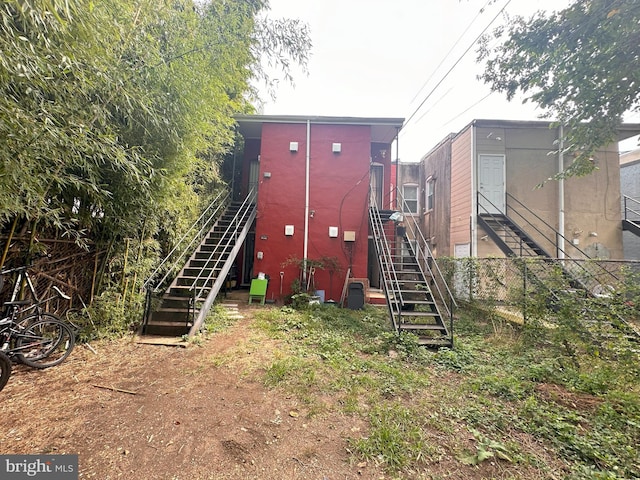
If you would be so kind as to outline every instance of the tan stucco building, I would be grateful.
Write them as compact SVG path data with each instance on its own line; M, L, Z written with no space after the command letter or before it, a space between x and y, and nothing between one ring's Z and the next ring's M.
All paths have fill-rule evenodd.
M570 178L560 181L552 178L573 162L573 156L562 152L561 128L545 121L474 120L457 133L451 134L445 138L422 158L415 172L400 175L399 185L411 181L419 185L419 206L416 214L434 256L475 257L518 255L518 246L508 242L503 231L491 232L489 219L505 218L521 230L549 257L623 259L620 180L620 159L617 142L602 148L594 156L595 170L587 176ZM640 133L640 125L621 126L619 140Z

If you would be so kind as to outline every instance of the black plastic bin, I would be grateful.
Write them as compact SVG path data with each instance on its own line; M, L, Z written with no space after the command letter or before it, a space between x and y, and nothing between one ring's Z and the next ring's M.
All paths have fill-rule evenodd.
M364 284L361 282L353 282L348 285L347 308L355 310L363 308L365 299L364 288Z

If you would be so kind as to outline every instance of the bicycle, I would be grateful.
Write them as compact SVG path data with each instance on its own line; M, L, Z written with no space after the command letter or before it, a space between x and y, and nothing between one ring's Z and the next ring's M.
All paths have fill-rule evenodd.
M28 272L28 266L22 266L0 272L0 280L7 274L18 272L18 277L14 285L11 300L3 304L5 311L5 317L0 319L0 351L11 359L38 369L48 368L59 364L69 356L75 344L76 325L63 321L55 315L46 311L40 306L58 296L66 300L70 298L56 286L52 287L56 295L43 300L39 300ZM16 300L22 288L23 282L28 286L33 300ZM34 310L31 314L24 316L27 312Z
M7 383L11 374L12 366L11 360L7 355L0 351L0 392Z
M34 308L36 313L43 313L43 309L40 306L55 298L59 297L65 300L70 300L69 296L56 286L51 286L55 293L51 296L43 300L39 298L28 270L32 266L22 266L0 271L0 290L1 290L6 276L17 272L17 276L13 285L11 296L9 301L13 302L18 300L24 285L28 288L30 295L33 300L28 308L23 309L20 313L24 315Z
M6 302L5 306L10 307L10 315L0 320L0 351L8 357L33 368L42 369L52 367L61 363L69 356L75 345L75 332L68 324L52 314L44 312L34 314L24 318L18 319L19 307L25 305L26 301L18 301L14 302Z

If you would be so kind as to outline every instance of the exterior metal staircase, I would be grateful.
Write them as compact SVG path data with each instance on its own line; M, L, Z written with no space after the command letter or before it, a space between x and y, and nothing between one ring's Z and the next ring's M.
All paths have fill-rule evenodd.
M588 262L591 258L513 196L507 193L507 213L491 213L484 205L490 205L493 212L500 210L478 191L478 223L507 257L536 258L543 261L527 263L530 272L539 284L547 286L549 277L554 279L554 289L558 289L558 270L566 282L565 289L576 289L582 291L588 296L598 295L612 284L617 285L619 281L617 277L596 262ZM566 244L570 244L573 251L578 253L581 258L576 259L558 245L558 238L563 238ZM541 246L542 241L548 245L555 245L556 251L555 258ZM552 297L556 293L551 289Z
M380 211L374 205L369 212L370 227L374 242L380 271L381 279L393 328L397 333L408 332L415 334L421 345L436 347L453 347L453 310L455 302L451 293L416 224L406 227L398 227L390 217L393 211ZM428 252L426 258L421 252Z
M500 211L485 197L478 192L478 222L492 239L507 256L520 258L525 261L519 263L527 278L532 279L534 283L548 292L549 304L554 309L562 304L562 296L569 295L598 300L610 296L621 282L615 275L596 261L592 261L587 254L567 239L513 196L507 193L507 214L491 213L481 205L490 205L493 211ZM625 200L625 218L622 225L640 235L640 203L627 198ZM520 225L524 225L528 231L536 233L536 238L550 245L555 245L561 237L582 259L573 258L560 246L556 244L556 258L552 258ZM614 328L628 334L630 338L638 339L638 334L628 321L615 312L609 323ZM602 325L601 319L585 308L583 315L584 322L589 325L595 324ZM636 204L636 211L631 207L632 201ZM536 258L541 261L526 261ZM519 225L512 219L517 217Z
M623 200L624 203L623 208L624 217L622 221L622 226L623 230L629 231L640 237L640 201L624 195Z
M200 330L209 311L225 282L239 251L256 216L255 195L251 194L241 202L229 203L224 212L216 219L202 237L201 241L179 272L162 293L157 293L163 290L162 284L169 277L166 273L164 279L154 287L147 285L147 299L142 329L142 334L153 335L193 335Z
M519 226L504 214L492 213L479 213L478 218L478 223L506 256L529 257L537 258L540 257L551 258L551 256L539 245Z

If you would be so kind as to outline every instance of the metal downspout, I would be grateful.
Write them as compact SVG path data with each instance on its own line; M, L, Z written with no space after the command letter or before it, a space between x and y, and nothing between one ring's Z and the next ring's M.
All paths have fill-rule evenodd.
M396 127L396 139L395 137L396 145L396 158L395 181L395 187L392 192L394 196L393 200L393 203L390 202L390 207L395 207L395 210L401 211L398 199L399 197L398 193L399 191L399 187L398 183L399 177L399 168L400 170L399 163L399 134L400 128Z
M477 166L476 152L475 121L471 126L471 180L472 182L471 197L472 212L470 221L471 239L470 257L476 257L478 252L477 251L477 214L478 210L477 177L476 178Z
M305 203L304 234L303 257L302 285L307 285L307 263L309 232L309 203L310 159L310 119L307 120L306 137L306 153L305 176Z
M559 199L558 206L559 210L558 215L558 230L559 234L557 240L557 257L563 259L565 258L564 250L565 252L565 218L564 185L564 179L562 175L564 168L564 134L562 123L559 127L559 143L558 166L558 172L560 175L558 186L558 193Z

